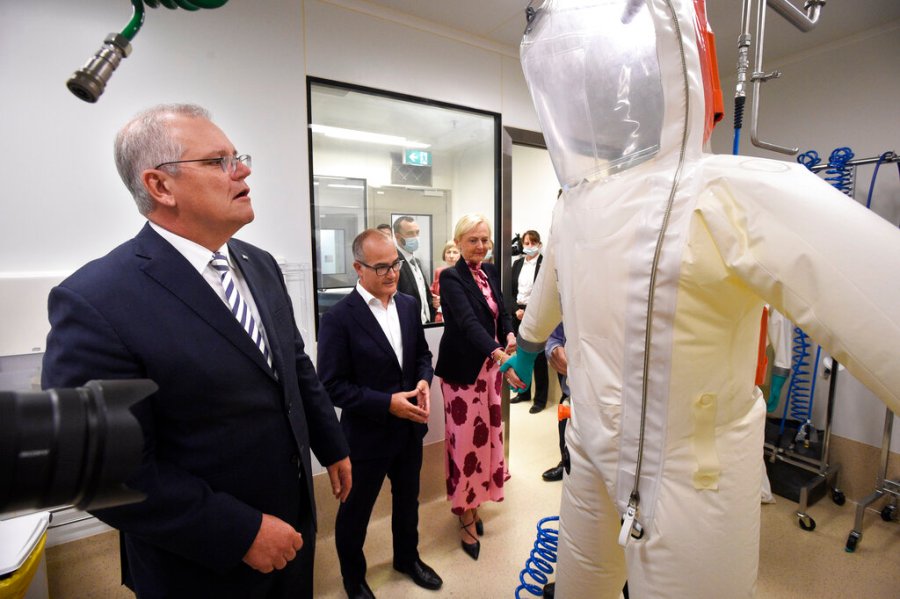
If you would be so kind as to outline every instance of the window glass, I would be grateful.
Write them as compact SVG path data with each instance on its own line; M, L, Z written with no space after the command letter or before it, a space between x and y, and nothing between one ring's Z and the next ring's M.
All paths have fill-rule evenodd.
M493 226L499 200L497 163L499 115L422 99L309 78L309 133L312 162L313 233L317 312L319 317L356 285L351 242L363 229L389 225L395 243L409 249L431 289L435 269L444 266L441 253L446 242L451 239L456 221L463 215L474 211L487 215ZM426 291L426 301L431 303L430 291Z

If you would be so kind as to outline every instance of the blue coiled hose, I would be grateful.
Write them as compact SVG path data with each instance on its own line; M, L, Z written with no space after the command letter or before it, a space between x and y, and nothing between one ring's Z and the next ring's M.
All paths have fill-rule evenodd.
M789 410L791 418L801 424L798 433L798 441L807 434L810 426L815 388L816 376L821 355L821 347L817 347L814 366L811 373L809 369L809 364L811 342L809 336L798 327L794 327L793 332L791 377L779 434L783 434Z
M853 166L846 165L854 156L853 151L848 147L838 147L830 154L825 180L837 189L846 195L852 196L853 192Z
M866 207L870 209L875 184L880 166L895 156L894 151L887 151L881 155L875 166L869 188L867 198ZM898 174L900 174L900 162L897 163L898 169Z
M800 423L795 441L803 441L808 445L817 372L821 354L821 346L817 346L815 360L811 374L809 370L810 338L803 330L796 326L793 331L791 378L780 427L780 434L784 433L785 425L789 412L792 419ZM838 147L830 155L825 180L844 194L852 196L853 190L853 167L846 164L855 156L850 147ZM811 169L822 162L816 151L808 151L797 156L797 162Z
M552 516L541 519L537 524L537 537L524 568L519 575L520 584L515 591L515 598L520 599L520 593L524 590L534 596L543 596L543 586L549 582L549 576L553 571L553 566L557 561L557 554L559 530L548 525L548 523L559 521L559 516ZM528 576L533 582L528 583Z
M740 139L742 126L743 114L746 98L745 96L740 96L735 98L734 107L734 125L733 144L732 151L733 155L739 155Z
M800 154L797 157L796 161L810 170L815 166L821 163L821 159L816 151L811 150Z

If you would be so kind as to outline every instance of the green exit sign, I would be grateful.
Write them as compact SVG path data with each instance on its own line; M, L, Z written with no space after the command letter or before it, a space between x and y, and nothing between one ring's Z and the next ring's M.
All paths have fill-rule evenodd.
M431 152L420 150L415 150L405 149L403 155L403 165L424 166L432 166L432 161Z

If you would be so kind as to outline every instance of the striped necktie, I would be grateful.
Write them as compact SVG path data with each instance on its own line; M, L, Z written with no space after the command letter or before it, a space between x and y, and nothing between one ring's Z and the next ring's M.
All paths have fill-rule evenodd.
M228 303L232 313L264 356L268 365L272 369L272 359L263 337L262 332L257 325L249 307L240 294L233 278L226 256L220 253L215 252L209 264L219 273Z

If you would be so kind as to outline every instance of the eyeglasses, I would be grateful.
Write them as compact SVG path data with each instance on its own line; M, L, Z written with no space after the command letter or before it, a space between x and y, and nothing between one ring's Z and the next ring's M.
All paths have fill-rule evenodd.
M248 154L237 156L228 155L216 158L211 158L175 161L165 162L155 166L154 169L159 169L164 166L186 163L204 162L207 163L218 163L223 172L229 175L233 175L237 169L238 163L242 164L249 168L252 168L252 157Z
M374 271L377 276L385 276L390 271L399 272L401 268L404 261L402 260L398 260L389 265L380 265L372 266L360 261L358 261L361 265L370 269Z

